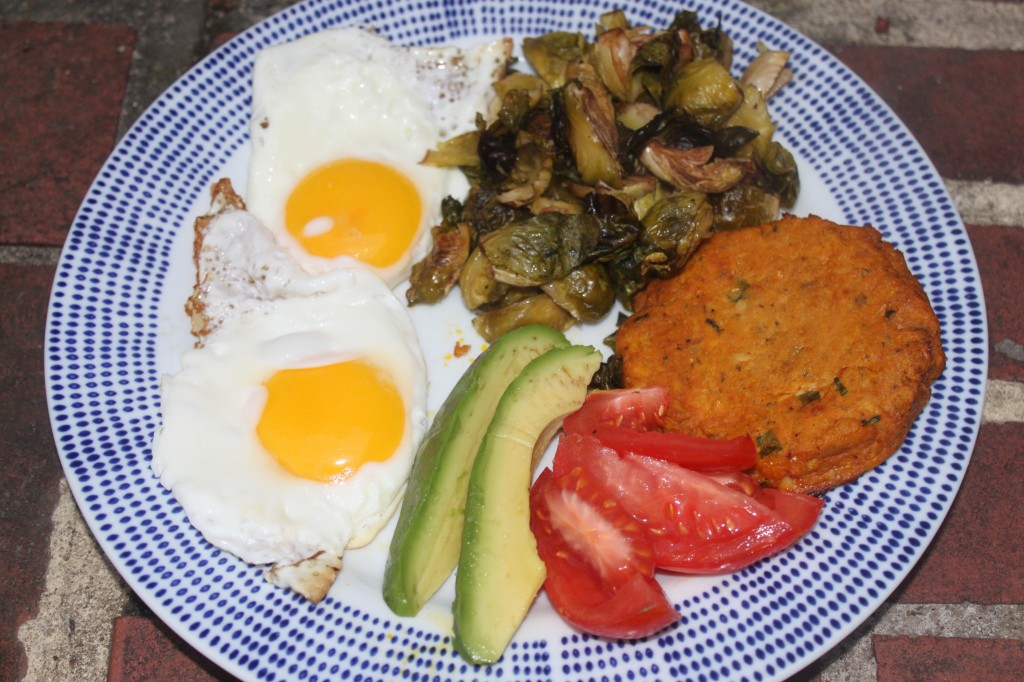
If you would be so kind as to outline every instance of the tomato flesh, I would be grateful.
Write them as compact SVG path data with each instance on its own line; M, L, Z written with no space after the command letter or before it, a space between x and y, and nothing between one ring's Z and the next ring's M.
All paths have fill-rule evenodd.
M544 587L554 607L567 621L589 633L612 638L638 638L658 631L680 618L654 578L654 555L644 529L599 485L588 479L582 467L573 467L567 473L556 476L550 468L543 471L531 490L531 528L537 541L538 553L548 569Z

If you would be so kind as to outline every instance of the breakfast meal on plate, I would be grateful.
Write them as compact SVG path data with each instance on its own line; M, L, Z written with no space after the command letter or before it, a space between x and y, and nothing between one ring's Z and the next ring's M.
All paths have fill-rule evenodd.
M731 76L732 42L720 28L703 29L694 12L682 11L664 31L631 25L621 10L602 14L594 43L577 33L552 33L523 40L523 54L535 73L513 71L495 83L496 103L476 129L445 141L423 161L428 166L462 169L473 185L463 201L447 201L431 254L415 266L407 294L410 304L435 303L457 284L466 307L477 313L472 325L489 341L513 328L536 321L563 330L579 322L593 322L607 315L617 299L625 303L651 279L675 274L709 231L757 224L776 218L780 208L791 208L800 188L794 157L776 139L765 101L790 78L786 52L763 50L739 79Z
M819 218L786 217L763 226L713 234L678 276L653 282L634 298L634 314L620 326L616 338L625 386L665 385L671 394L664 423L672 430L718 438L753 435L760 451L754 475L761 483L789 491L821 492L848 481L879 464L899 448L930 395L930 386L945 366L938 321L921 286L908 269L902 255L872 228L841 226Z
M254 66L248 183L243 199L226 178L213 184L211 209L194 224L195 287L185 306L196 344L161 388L163 423L153 442L153 469L208 542L266 570L267 579L318 603L335 583L346 551L366 545L398 511L382 581L384 602L397 616L416 616L454 574L452 646L470 663L499 661L543 588L563 619L582 632L617 639L651 636L682 617L658 581L664 573L707 575L737 571L790 547L813 528L824 502L814 495L855 478L898 450L944 364L937 319L902 256L873 229L786 215L800 191L796 160L779 142L765 102L792 77L785 53L762 49L739 79L732 76L732 42L721 28L703 29L694 12L682 11L665 30L630 24L621 10L602 14L593 42L576 33L548 33L522 42L527 70L517 70L508 38L469 47L398 47L365 28L327 30L259 53ZM491 344L470 365L433 416L425 405L429 372L407 306L439 302L457 285L476 332ZM569 326L601 320L618 302L623 309L612 357L565 338ZM408 281L404 304L392 293Z

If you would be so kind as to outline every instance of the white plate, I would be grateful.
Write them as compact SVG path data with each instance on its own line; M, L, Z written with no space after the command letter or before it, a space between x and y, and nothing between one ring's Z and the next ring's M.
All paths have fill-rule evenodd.
M873 224L902 251L927 291L942 325L947 367L906 442L885 465L830 493L818 526L792 550L734 575L711 578L664 578L667 591L683 615L681 623L657 637L635 642L610 642L578 634L560 621L541 597L500 663L486 670L466 665L450 647L449 585L413 620L391 615L379 594L389 529L367 548L349 553L342 576L324 603L314 606L263 581L262 572L207 544L150 471L150 441L160 420L158 381L191 343L182 305L191 285L191 220L207 206L210 181L227 174L244 186L252 58L261 48L333 25L376 25L396 43L466 43L483 36L536 34L553 30L591 31L600 13L623 6L633 22L666 27L680 6L646 0L615 2L456 0L418 3L323 0L294 6L238 36L188 72L153 104L119 144L95 180L70 231L55 278L46 332L46 382L52 425L67 479L88 523L116 569L152 610L195 648L238 677L249 679L474 680L700 679L763 680L784 678L817 659L869 616L905 577L935 534L959 487L977 435L987 374L987 329L981 286L968 237L941 180L913 137L868 87L822 48L776 20L739 2L692 3L706 27L718 20L734 40L737 65L750 63L759 40L790 52L796 79L769 103L781 137L799 160L804 187L795 214L812 213L850 224ZM477 355L480 344L456 296L443 305L413 310L431 375L430 405L436 407L470 360L449 356L456 341L467 340ZM571 333L573 338L597 344L614 320Z

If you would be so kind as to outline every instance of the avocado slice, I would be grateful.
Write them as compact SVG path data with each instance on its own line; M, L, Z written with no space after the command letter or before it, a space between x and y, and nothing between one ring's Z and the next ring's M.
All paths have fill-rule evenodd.
M508 386L530 361L553 348L569 346L569 342L560 332L542 325L529 325L505 334L476 359L461 378L436 415L417 452L390 549L384 576L383 595L392 612L402 616L414 616L444 582L456 566L462 538L464 510L471 469L496 407Z
M521 623L543 583L546 572L529 525L530 518L529 495L534 463L534 451L549 426L582 405L591 379L601 361L601 354L589 345L552 349L529 363L503 394L476 458L468 489L461 553L456 576L456 594L454 606L454 646L467 661L480 664L497 662Z

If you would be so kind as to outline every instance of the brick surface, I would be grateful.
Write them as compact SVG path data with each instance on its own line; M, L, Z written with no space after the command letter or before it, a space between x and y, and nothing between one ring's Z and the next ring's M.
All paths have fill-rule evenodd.
M95 24L0 22L0 123L0 212L0 245L60 245L87 188L113 147L134 44L134 32L130 27Z
M886 636L874 635L872 639L877 665L877 682L905 682L909 680L927 680L931 682L960 682L964 680L982 680L986 682L1017 682L1024 677L1024 644L1021 640Z
M1024 290L1024 230L1020 227L985 226L967 226L974 252L979 265L989 325L990 357L989 377L995 379L1024 381L1024 317L1021 313L1022 307L1021 294Z
M901 47L833 46L832 52L867 82L893 109L917 138L944 177L961 180L1024 181L1024 158L1019 141L1024 137L1024 87L1020 87L1024 61L1024 52L938 49Z
M54 270L47 266L0 265L0 347L0 447L0 554L4 559L4 579L0 581L0 680L20 679L28 663L17 638L17 628L35 613L37 601L43 588L47 563L52 512L57 502L60 465L56 457L45 403L42 348L47 298Z
M1024 551L1017 522L1024 499L1019 473L1020 454L1024 451L1024 423L983 424L960 491L943 525L923 557L895 596L900 603L949 603L970 602L978 604L1024 603Z
M123 616L115 619L108 682L199 682L218 681L225 682L237 679L210 662L191 648L159 621L141 616Z

